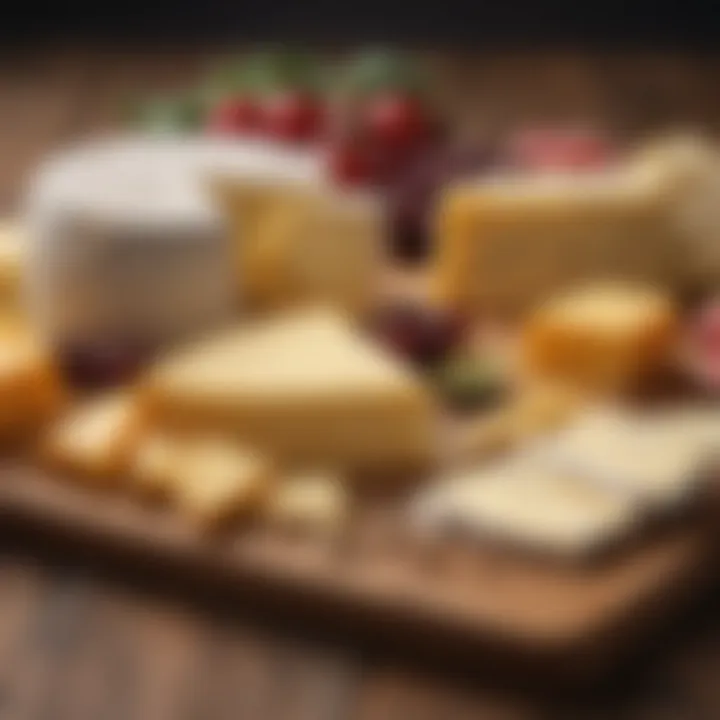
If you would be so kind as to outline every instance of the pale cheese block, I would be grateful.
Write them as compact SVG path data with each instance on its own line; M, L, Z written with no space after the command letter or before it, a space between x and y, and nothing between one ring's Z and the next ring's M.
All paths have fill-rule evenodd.
M687 258L679 243L677 228L670 218L678 190L676 181L661 169L656 172L635 172L621 165L597 172L561 172L518 175L508 174L473 182L464 182L448 189L441 203L437 221L433 267L433 292L438 302L471 314L481 312L518 313L546 299L549 295L588 280L633 280L670 288L683 287L687 279Z
M26 211L29 243L27 286L33 322L56 344L81 344L115 339L167 344L227 322L237 311L239 295L230 235L225 221L207 192L206 184L209 173L229 170L246 177L275 178L312 176L317 163L313 156L257 143L208 138L146 137L124 136L86 142L63 150L42 165L30 184Z
M29 329L17 321L6 317L0 321L0 444L6 445L32 438L62 410L66 400L66 392L59 373L48 350Z
M83 402L58 419L48 432L41 446L42 457L46 463L92 485L102 486L119 482L129 471L137 444L143 429L141 415L132 393L116 392Z
M591 391L624 391L650 381L666 370L674 350L678 332L678 317L671 299L663 292L647 286L618 283L606 283L580 287L557 296L543 304L528 317L522 332L522 369L530 375L568 382Z
M365 314L374 304L382 277L385 230L379 201L367 194L338 188L322 182L259 182L255 179L218 177L213 183L214 191L231 227L243 302L254 308L265 309L286 308L302 302L323 302L355 315Z
M283 528L307 530L313 532L337 532L346 524L350 510L348 493L340 476L336 473L322 472L307 472L292 475L279 484L268 499L265 509L265 517L271 523Z
M638 410L610 407L589 411L554 438L545 441L537 447L539 461L602 486L631 499L650 510L672 508L684 502L707 478L720 459L720 413L717 408L688 407Z
M489 537L516 546L560 556L581 556L619 539L632 528L637 519L635 505L627 499L582 481L572 475L541 467L529 457L518 456L495 464L468 470L447 478L442 478L413 500L411 520L424 533L443 534L449 531L477 537Z
M145 402L158 425L224 431L284 462L303 467L329 466L344 470L400 471L424 467L435 457L435 405L420 379L414 373L363 336L341 315L328 309L308 309L245 325L200 343L167 359L151 371L144 386Z
M187 446L179 449L180 462L175 464L171 489L172 500L183 514L201 527L214 528L231 520L247 517L257 512L261 507L274 482L274 472L270 463L262 454L221 437L208 436L190 441Z

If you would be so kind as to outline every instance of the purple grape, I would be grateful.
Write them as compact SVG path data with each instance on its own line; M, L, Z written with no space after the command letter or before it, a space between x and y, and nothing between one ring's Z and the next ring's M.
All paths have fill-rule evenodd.
M78 344L65 347L59 353L61 370L72 385L79 388L95 389L114 386L130 380L134 377L151 355L150 349L140 343L101 341L96 343Z
M387 204L392 241L392 250L397 257L404 260L419 260L426 256L429 244L429 228L440 192L449 182L464 177L477 175L497 166L496 154L484 148L444 144L426 149L403 169L388 187Z

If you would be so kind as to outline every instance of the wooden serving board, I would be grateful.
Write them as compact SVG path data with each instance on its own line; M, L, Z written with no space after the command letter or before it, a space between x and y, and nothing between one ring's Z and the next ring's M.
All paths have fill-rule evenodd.
M169 510L141 506L133 499L89 490L51 477L23 463L7 461L0 472L0 516L4 524L17 524L103 552L158 571L181 574L191 583L210 584L233 596L251 595L272 609L339 632L371 637L390 647L404 646L490 665L537 679L581 680L608 668L623 652L637 646L639 637L657 627L713 573L715 536L706 503L703 514L677 522L600 561L581 567L555 564L489 547L424 548L417 540L393 535L390 511L368 508L355 519L352 533L342 539L313 539L252 527L221 538L205 538Z

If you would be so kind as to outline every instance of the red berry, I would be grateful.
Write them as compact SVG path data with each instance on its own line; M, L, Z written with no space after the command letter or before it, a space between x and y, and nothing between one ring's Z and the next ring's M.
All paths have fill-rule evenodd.
M513 161L521 167L539 170L548 169L580 169L598 167L607 163L612 154L611 146L605 138L598 134L588 130L578 129L549 129L538 128L521 131L511 138L509 144L509 153Z
M263 128L269 136L285 141L298 142L312 141L318 138L324 128L325 122L325 109L323 104L319 99L308 93L293 91L274 96L268 100L263 109Z
M212 132L222 134L240 134L257 130L260 120L260 110L258 105L253 99L245 97L233 97L220 102L211 110L208 120L208 129Z
M431 133L431 124L425 109L421 103L415 99L401 94L383 94L371 100L365 110L364 120L367 131L371 138L388 150L398 151L406 151L417 147L428 138Z
M700 350L713 356L716 360L720 361L720 304L711 304L702 310L699 315L696 322L694 335Z

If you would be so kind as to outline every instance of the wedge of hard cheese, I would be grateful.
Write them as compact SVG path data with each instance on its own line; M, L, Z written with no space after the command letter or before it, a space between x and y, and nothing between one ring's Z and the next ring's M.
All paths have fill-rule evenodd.
M248 178L225 179L214 182L215 193L229 221L236 255L239 290L244 302L254 308L277 309L308 301L323 301L354 314L363 314L375 300L382 271L383 226L379 204L372 197L315 183L264 181Z
M487 536L536 551L562 556L582 555L616 539L631 527L636 517L635 508L629 500L584 482L569 474L541 468L529 458L514 458L480 469L466 471L454 477L442 480L418 498L413 509L415 523L425 532L459 531L480 537Z
M340 314L319 309L297 312L244 326L194 346L163 362L150 373L143 390L148 411L159 426L224 431L282 461L304 467L328 466L351 470L395 471L425 467L434 455L434 405L418 377L359 334Z
M472 313L482 310L514 312L546 299L549 294L588 279L630 279L676 288L687 281L687 258L683 255L675 223L670 220L678 184L661 168L639 172L621 167L600 172L539 174L526 176L509 175L456 186L447 191L439 212L434 269L434 292L440 302Z

